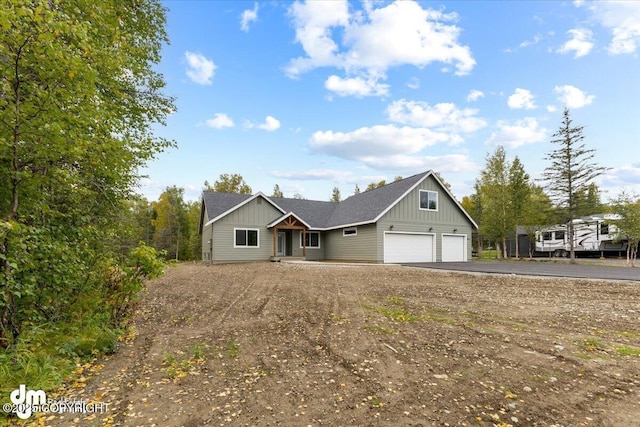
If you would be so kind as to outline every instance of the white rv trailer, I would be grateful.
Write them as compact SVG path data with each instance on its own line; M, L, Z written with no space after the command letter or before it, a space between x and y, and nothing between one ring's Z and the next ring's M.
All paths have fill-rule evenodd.
M573 219L574 233L573 237L574 249L576 253L598 253L602 254L616 252L625 252L627 248L627 241L614 242L617 232L617 227L608 221L622 218L616 214L599 214ZM569 222L548 227L546 227L536 232L536 253L546 253L556 256L568 256L570 250L569 229Z

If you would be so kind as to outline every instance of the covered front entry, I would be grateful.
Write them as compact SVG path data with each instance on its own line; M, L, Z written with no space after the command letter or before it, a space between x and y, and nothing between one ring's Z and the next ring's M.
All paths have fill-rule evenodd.
M277 244L276 255L280 257L285 256L292 256L293 240L293 234L292 230L279 230L277 233Z
M406 233L386 232L384 235L384 263L435 262L434 240L434 235L430 234Z
M293 255L294 241L295 236L300 236L300 233L304 233L310 228L293 213L289 213L268 226L268 227L273 229L273 257L285 257ZM302 256L306 258L306 244L305 239L301 239L302 245Z

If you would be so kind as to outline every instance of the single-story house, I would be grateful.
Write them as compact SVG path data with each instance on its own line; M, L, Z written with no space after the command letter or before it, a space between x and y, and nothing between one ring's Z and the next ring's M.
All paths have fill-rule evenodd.
M350 197L340 202L318 201L268 196L260 192L253 195L204 191L202 199L200 225L202 240L202 260L214 262L255 261L289 257L300 257L310 260L336 260L390 263L465 261L471 259L471 234L478 226L431 170Z

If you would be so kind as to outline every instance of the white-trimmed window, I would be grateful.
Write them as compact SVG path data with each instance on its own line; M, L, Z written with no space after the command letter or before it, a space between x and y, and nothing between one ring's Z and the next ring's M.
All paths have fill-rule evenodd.
M350 227L352 228L347 228L343 229L343 237L352 236L356 236L357 234L357 228L355 227Z
M320 232L309 231L311 232L300 232L300 248L303 248L303 243L306 248L320 248ZM303 240L303 235L305 239L304 243Z
M425 210L438 211L438 193L435 191L423 190L419 190L419 210Z
M259 247L259 229L252 229L234 228L234 247L238 248L253 247Z

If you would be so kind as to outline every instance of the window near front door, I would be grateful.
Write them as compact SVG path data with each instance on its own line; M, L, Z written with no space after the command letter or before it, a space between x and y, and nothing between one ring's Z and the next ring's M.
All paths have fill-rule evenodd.
M235 234L234 247L259 247L259 229L235 229Z
M424 190L420 190L419 195L419 210L427 210L438 211L438 193L434 191Z
M300 238L300 246L302 249L304 243L304 247L305 246L308 248L320 248L320 233L318 232L307 232L303 234L303 233L301 231ZM305 237L305 241L303 242L302 240L302 236L304 235Z

